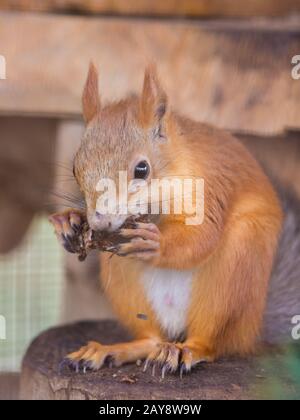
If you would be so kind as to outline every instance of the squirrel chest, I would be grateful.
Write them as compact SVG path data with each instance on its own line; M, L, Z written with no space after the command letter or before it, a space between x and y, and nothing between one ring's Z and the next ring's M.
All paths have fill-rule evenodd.
M185 331L189 305L191 296L192 278L193 274L191 270L183 271L154 268L149 267L145 271L141 279L142 285L145 291L146 297L151 306L162 329L168 339L173 340L180 337Z

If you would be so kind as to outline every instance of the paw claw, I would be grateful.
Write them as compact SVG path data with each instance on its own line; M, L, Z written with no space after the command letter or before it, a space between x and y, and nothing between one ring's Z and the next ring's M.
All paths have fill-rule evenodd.
M60 362L58 366L58 372L61 373L63 372L61 371L63 371L65 367L69 367L69 360L67 358L63 358Z
M60 373L61 373L64 368L67 367L70 369L76 370L74 371L77 373L78 373L80 369L80 366L78 361L72 360L68 357L66 357L62 359L62 360L59 364L58 369Z
M146 372L148 368L149 364L149 359L147 358L144 364L143 368L143 372Z
M81 226L77 224L71 223L71 226L75 233L78 234L80 231Z
M75 253L75 250L73 248L70 236L62 233L61 235L63 246L67 251L71 253Z
M120 249L119 245L113 245L115 246L110 246L106 247L106 251L114 252L118 252L119 248Z
M183 379L183 375L189 372L188 371L188 370L184 362L181 362L180 369L180 379Z
M188 346L183 345L180 343L169 343L165 342L163 343L159 343L157 348L148 356L143 367L143 372L146 372L149 366L153 367L152 368L152 376L154 376L156 367L161 368L161 378L164 379L166 374L178 372L181 380L184 374L189 373L194 365L206 361L212 361L212 358L209 359L207 356L199 357L199 353L193 353L193 350Z
M93 370L93 365L91 361L87 360L81 359L80 363L82 367L83 371L83 373L86 373L87 370Z
M115 361L112 355L107 355L104 361L104 363L106 363L107 364L109 368L113 368L115 365Z
M164 379L166 371L167 371L167 365L165 364L162 368L161 375L162 379Z
M156 364L154 363L152 367L152 368L151 374L154 378L156 369Z
M74 369L76 373L79 373L79 362L74 360L69 359L69 364L68 362L69 367L73 369L73 371Z
M87 343L87 345L83 346L78 350L67 355L62 363L62 366L66 365L76 371L85 373L89 370L96 371L103 367L102 366L106 365L118 367L123 363L123 351L121 347L120 351L116 346L112 347L107 345L103 345L97 342L91 341Z

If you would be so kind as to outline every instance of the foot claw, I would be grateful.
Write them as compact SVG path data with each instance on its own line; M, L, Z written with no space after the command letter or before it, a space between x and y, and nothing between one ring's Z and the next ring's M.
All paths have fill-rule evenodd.
M115 364L115 363L114 359L112 355L107 355L107 356L104 361L108 366L109 368L113 368Z
M143 368L143 372L146 372L148 368L150 362L149 358L147 358L144 364Z
M71 239L70 235L61 234L62 242L64 247L67 251L71 253L75 253L76 251L74 249L72 242L72 237Z
M69 367L73 369L73 371L74 369L76 373L79 373L79 361L77 361L69 359Z
M83 370L83 373L86 373L87 370L93 370L93 366L91 361L87 360L81 359L80 364Z
M154 378L156 369L156 364L154 363L152 367L152 368L151 374Z
M157 348L150 354L146 360L143 368L143 372L146 372L150 364L152 367L152 376L156 375L155 374L155 370L157 366L161 369L161 378L164 379L166 374L178 372L181 379L183 378L183 375L189 373L194 365L201 362L208 361L213 361L207 357L208 356L199 358L199 354L194 354L192 349L190 347L182 345L181 343L160 343Z
M120 245L115 245L113 246L109 246L104 249L107 251L114 252L118 252L120 247L118 246Z
M71 226L75 233L79 233L81 229L81 225L76 224L72 224L71 222Z
M187 368L184 362L181 362L180 369L180 379L183 379L183 375L188 372Z
M69 367L69 360L67 358L63 358L60 362L58 366L58 372L61 373L62 373L63 370L66 366Z
M70 358L66 357L59 363L58 369L60 373L61 373L64 368L67 367L70 369L75 370L76 373L78 373L80 369L80 366L78 361L71 360Z
M107 365L111 367L115 366L116 367L120 366L124 362L123 357L124 352L122 348L120 350L114 346L103 345L94 341L90 341L88 344L82 347L77 351L71 353L67 355L61 364L62 366L66 365L77 372L81 372L86 373L88 370L95 371L99 370L102 366Z
M164 365L162 368L161 375L162 379L164 379L166 371L167 371L167 365Z

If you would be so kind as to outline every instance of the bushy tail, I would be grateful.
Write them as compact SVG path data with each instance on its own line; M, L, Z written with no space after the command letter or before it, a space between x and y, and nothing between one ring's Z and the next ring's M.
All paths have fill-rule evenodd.
M295 326L292 322L292 318L296 315L300 315L300 202L295 195L290 191L282 190L282 188L277 188L282 204L285 215L282 233L275 262L272 273L264 321L263 341L274 344L292 341L292 330Z

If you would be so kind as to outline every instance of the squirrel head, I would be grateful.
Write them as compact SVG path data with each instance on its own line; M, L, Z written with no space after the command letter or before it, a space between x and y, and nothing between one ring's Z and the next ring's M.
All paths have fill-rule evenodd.
M83 115L86 125L86 129L79 149L74 160L74 174L85 198L89 224L95 230L117 230L129 215L120 214L118 207L115 214L99 211L97 204L99 197L99 180L110 179L115 183L117 196L119 192L119 179L120 171L125 171L127 175L128 189L128 199L135 194L142 184L147 185L152 178L159 178L164 175L169 162L168 145L168 131L170 127L170 116L167 97L159 82L155 66L150 64L145 71L143 88L140 96L133 96L119 102L110 104L102 108L98 88L98 74L95 67L91 62L82 97ZM119 203L119 207L125 203Z

